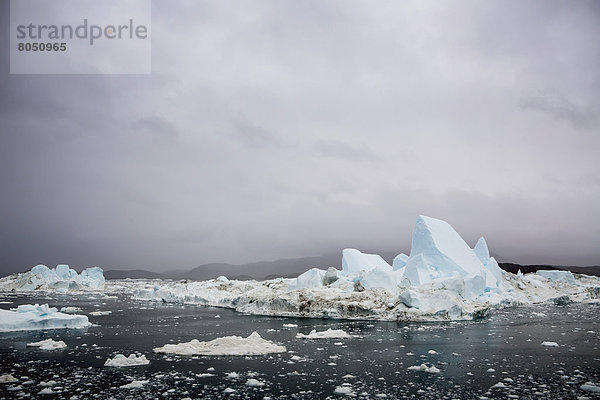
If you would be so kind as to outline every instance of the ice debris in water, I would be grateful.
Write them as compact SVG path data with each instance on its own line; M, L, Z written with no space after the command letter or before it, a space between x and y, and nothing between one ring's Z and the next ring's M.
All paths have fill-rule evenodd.
M297 333L296 338L301 339L328 339L335 338L339 339L344 338L350 338L351 336L346 332L342 330L334 330L330 328L325 331L318 332L315 330L313 330L308 334Z
M579 389L586 391L596 393L600 393L600 386L599 386L592 382L587 382L579 387L581 388Z
M111 311L95 311L88 313L93 316L100 316L109 315L113 312Z
M408 367L408 370L418 371L432 373L439 373L440 371L439 369L434 366L429 367L425 364L423 364L416 366L412 366Z
M14 274L0 279L0 289L5 290L31 291L38 290L55 290L65 292L72 290L103 290L105 285L105 280L102 269L98 267L92 267L84 270L79 274L67 265L58 265L52 269L44 265L37 265L30 270L24 273Z
M19 380L10 374L2 374L4 375L0 375L0 383L13 383L18 381Z
M550 341L545 341L541 343L542 346L549 347L559 347L558 343Z
M69 306L65 306L67 307L62 307L60 310L60 312L67 313L75 313L83 310L79 307Z
M62 349L67 347L66 343L63 341L55 341L52 339L47 339L37 342L27 343L28 348L29 347L38 347L42 350L55 350Z
M252 387L260 387L265 385L265 383L253 378L251 378L246 381L246 385Z
M340 386L338 386L334 389L334 393L337 394L346 395L354 397L356 395L355 394L351 385L347 383L345 383Z
M122 354L116 354L114 358L107 360L104 365L110 367L126 367L143 365L147 365L151 362L143 355L137 356L134 354L130 354L128 358Z
M149 380L135 380L131 382L131 383L120 386L121 389L139 389L143 388L143 386L149 383Z
M52 329L71 328L77 329L81 328L85 328L91 325L87 316L81 315L73 315L58 312L56 308L50 307L46 304L41 306L37 304L33 305L19 305L15 311L0 309L0 332Z
M219 338L205 342L201 342L196 339L189 342L174 344L166 344L165 346L154 348L153 351L159 353L163 353L179 355L211 355L215 356L220 355L243 356L260 355L287 352L286 348L264 339L255 331L246 338L235 336L228 336Z

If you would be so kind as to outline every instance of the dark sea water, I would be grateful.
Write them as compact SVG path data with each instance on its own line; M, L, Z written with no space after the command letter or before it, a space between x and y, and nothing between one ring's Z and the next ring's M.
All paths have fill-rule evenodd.
M547 305L511 308L494 312L490 318L474 322L428 323L367 322L285 318L244 315L225 309L134 301L125 296L110 299L99 295L80 297L60 295L30 297L2 294L0 300L13 302L0 307L7 308L29 303L47 303L54 307L80 306L83 314L99 310L113 311L110 315L88 317L94 326L84 330L55 330L9 333L0 333L0 374L10 373L21 381L10 384L0 384L0 398L121 399L165 399L200 398L279 399L370 398L477 399L482 398L559 399L600 398L600 394L581 390L581 385L589 381L600 384L600 304ZM227 335L248 336L254 329L264 338L286 346L289 353L249 357L180 357L153 353L151 348L193 339L208 340ZM130 354L135 352L143 354L151 361L150 365L126 368L104 368L104 362L118 353ZM328 329L342 329L357 337L349 339L307 340L295 339L296 333ZM49 338L65 341L68 346L65 350L47 351L26 347L27 343ZM423 364L437 366L439 373L412 371L407 367ZM149 380L140 390L119 388L133 380ZM351 384L351 393L347 395L333 393L343 383ZM245 384L249 377L265 383L260 387L250 387ZM543 347L542 341L558 342L559 347ZM239 379L228 379L226 373L237 372ZM55 394L38 394L45 387L50 388ZM298 328L283 328L284 323L298 324ZM491 388L501 381L504 387ZM49 386L39 385L51 381Z

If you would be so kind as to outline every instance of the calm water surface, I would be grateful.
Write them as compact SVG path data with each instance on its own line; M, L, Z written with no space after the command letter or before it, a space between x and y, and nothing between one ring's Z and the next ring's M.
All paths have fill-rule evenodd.
M583 391L579 387L589 380L600 385L600 304L549 305L515 308L497 311L488 319L472 322L438 323L402 323L298 319L244 315L225 309L134 301L125 296L113 298L97 295L75 297L67 295L29 296L1 294L2 309L29 303L47 303L54 307L75 306L83 308L82 313L109 310L113 314L89 317L94 326L84 330L53 330L30 332L0 333L0 374L10 373L21 381L11 384L0 384L0 398L158 399L207 398L273 399L376 398L471 399L488 398L553 399L600 398L600 394ZM264 338L286 345L289 353L251 357L179 357L152 353L154 347L196 339L208 340L227 335L248 336L254 329ZM104 361L118 353L128 354L142 353L152 362L148 365L121 369L104 367ZM296 333L328 329L342 329L355 336L351 339L307 340L295 339ZM48 351L25 347L27 343L49 338L66 341L68 349ZM414 371L407 367L423 364L440 368L440 374ZM141 390L119 388L133 380L148 380ZM336 394L334 389L345 384L351 388L349 395ZM245 383L251 377L265 384L260 387L249 387ZM560 347L543 347L542 341L556 341ZM240 378L228 379L226 373L237 372ZM55 394L38 394L48 386ZM284 323L298 324L298 328L283 328Z

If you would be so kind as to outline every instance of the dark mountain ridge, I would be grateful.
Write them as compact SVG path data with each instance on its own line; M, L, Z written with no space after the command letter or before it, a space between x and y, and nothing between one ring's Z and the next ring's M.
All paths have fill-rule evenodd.
M126 278L143 279L157 279L155 278L182 280L180 279L201 280L213 279L222 275L230 279L245 280L266 280L278 277L292 278L297 276L311 268L327 269L330 265L339 269L341 265L341 254L329 254L317 257L309 257L257 262L240 265L221 263L211 263L199 266L188 271L168 271L164 273L159 273L141 270L107 270L104 274L107 279L122 279ZM516 274L520 269L523 274L542 270L568 270L574 273L600 276L600 266L585 266L524 265L513 263L504 262L499 264L503 270ZM392 256L384 255L385 260L390 263Z

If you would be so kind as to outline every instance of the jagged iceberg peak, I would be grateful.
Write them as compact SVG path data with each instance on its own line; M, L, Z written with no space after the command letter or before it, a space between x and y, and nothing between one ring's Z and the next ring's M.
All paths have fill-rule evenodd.
M417 219L413 232L410 256L411 258L417 255L421 254L427 259L427 263L439 271L442 276L454 275L458 273L463 276L470 274L479 274L484 266L473 251L456 231L447 222L426 216L420 215Z
M482 236L477 242L473 250L476 255L482 263L483 265L487 264L490 258L490 255L487 243L484 237Z

